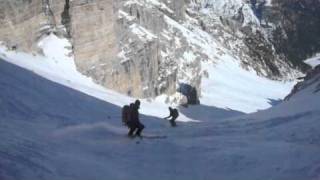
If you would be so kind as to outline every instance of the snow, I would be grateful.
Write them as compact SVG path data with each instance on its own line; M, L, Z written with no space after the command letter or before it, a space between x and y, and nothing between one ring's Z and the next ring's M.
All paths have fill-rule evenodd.
M209 74L209 78L204 78L202 82L202 96L200 100L204 105L213 106L227 109L231 109L247 113L250 113L269 108L272 106L272 101L281 101L292 89L296 82L288 82L274 81L263 77L257 76L256 72L242 69L237 60L228 55L224 55L220 58L225 59L217 64L212 64L204 62L202 66Z
M127 1L126 1L124 5L128 7L134 4L140 6L144 6L148 8L151 8L156 7L162 10L163 11L165 11L172 14L174 13L172 9L171 9L164 3L157 0L129 0Z
M250 8L250 3L247 2L242 0L202 0L201 2L202 6L202 10L201 11L206 14L214 14L219 17L220 16L228 18L230 18L238 16L238 10L241 9L244 17L243 27L249 24L258 26L260 24L251 7Z
M33 55L21 52L9 51L4 46L0 46L0 58L14 64L32 71L45 78L52 81L77 90L100 99L111 103L121 107L124 105L135 101L135 99L126 96L105 88L94 83L92 79L85 76L78 72L74 63L73 57L71 56L71 45L69 41L63 38L59 38L53 34L51 34L40 41L38 45L44 53L44 56L40 55ZM147 106L140 113L158 117L165 117L168 113L168 105L161 101L150 102L147 100L141 100ZM194 121L182 115L176 120L181 121Z
M175 29L182 33L185 38L186 36L186 39L190 45L197 47L199 47L201 52L202 51L205 54L209 56L210 60L211 59L215 58L213 57L216 53L216 47L218 46L216 42L213 40L212 39L209 34L199 31L197 31L193 32L188 29L182 25L172 19L167 16L165 16L165 20L170 26L172 32L176 31L172 29ZM176 45L181 46L180 42L179 41Z
M0 179L8 180L31 179L59 179L64 180L81 179L140 179L184 179L188 180L207 179L229 180L234 179L286 179L295 180L308 179L315 180L320 178L320 156L319 151L320 143L320 116L319 75L311 80L313 83L295 94L286 102L279 101L290 92L295 82L286 82L274 81L258 76L256 72L242 68L238 59L234 57L215 40L207 34L196 29L192 31L171 19L166 17L168 23L174 31L178 30L184 35L191 48L182 55L183 63L192 63L200 59L201 52L209 57L201 62L202 72L207 72L209 77L203 76L201 87L201 106L178 107L180 112L178 127L173 128L161 118L168 115L166 96L161 96L155 99L143 99L141 106L141 120L146 126L143 135L167 135L165 139L130 139L126 137L127 129L120 123L121 106L136 100L107 89L96 84L89 78L77 72L71 51L71 45L69 41L51 34L40 41L38 45L42 49L43 55L11 51L0 45ZM157 37L146 29L137 25L131 25L131 31L147 41ZM208 0L219 8L219 3L234 2L241 4L242 0ZM183 47L185 42L179 38L174 38L177 47ZM118 56L125 62L125 51L121 50ZM147 0L148 2L165 7L155 0ZM134 20L129 15L121 12L120 16ZM168 56L168 52L160 51L162 56ZM132 0L126 3L136 3L141 2ZM312 60L311 64L316 65L317 60ZM232 12L232 9L222 7L227 11ZM247 23L256 21L249 18ZM173 32L161 33L166 36ZM190 71L185 75L192 76ZM275 106L266 110L260 110ZM252 114L245 113L257 112Z
M272 6L272 0L266 0L266 2L265 6Z
M197 57L197 55L196 57L192 51L187 51L183 54L183 58L184 62L191 63L189 62L194 62L194 61Z
M117 57L121 59L121 63L120 61L121 64L125 63L129 61L129 57L128 59L125 55L125 53L126 55L125 50L122 49L118 54Z
M314 68L320 64L320 53L318 54L317 54L313 57L306 60L304 62L309 65L313 68Z
M157 38L158 37L143 27L137 24L133 24L128 27L132 30L130 31L137 35L140 39L145 41L145 42L149 41L153 41L152 40Z
M189 66L185 71L180 68L178 76L179 83L188 83L194 76L195 71L192 67L192 63L201 60L202 72L208 72L209 77L202 76L201 89L201 97L200 102L206 106L212 106L228 110L229 109L246 113L250 113L269 108L276 102L281 100L289 93L296 81L287 82L273 81L259 76L252 70L246 70L242 68L235 57L230 56L231 52L223 47L220 43L207 33L195 27L192 31L165 15L164 20L168 23L169 27L165 33L169 34L173 32L181 33L187 42L191 49L186 50L180 59L179 66ZM61 39L52 34L39 42L39 47L43 49L44 56L37 55L33 56L23 53L18 53L6 50L4 47L0 48L1 54L6 55L6 60L33 71L42 76L50 80L78 90L98 98L120 106L135 101L133 99L109 90L95 84L91 79L80 74L76 69L72 56L70 43L66 39ZM167 113L167 105L164 98L158 98L154 100L143 100L150 108L141 111L143 114L159 117L164 117ZM135 23L129 26L131 32L135 34L141 39L145 41L150 41L158 37L154 33ZM117 56L121 59L121 63L126 63L129 59L125 57L126 52L122 49ZM175 38L176 46L184 46L179 38ZM184 116L180 116L179 121L194 121ZM164 57L169 54L166 52L159 52ZM208 58L202 58L201 54L206 54ZM157 107L161 107L164 110L159 111ZM120 12L121 15L126 16L124 12ZM31 59L28 61L23 61L26 59Z
M160 8L161 9L173 14L174 13L173 10L168 7L167 6L167 5L163 3L156 0L146 0L146 3L149 3L154 5Z
M127 13L121 10L120 9L118 13L119 15L119 19L124 18L125 18L130 22L134 20L136 18L133 16L131 16Z
M125 138L126 130L115 117L120 113L120 108L114 105L41 78L36 75L0 60L0 104L2 108L0 112L0 131L1 135L0 148L0 179L7 179L114 179L145 179L151 177L155 179L219 179L223 180L232 179L259 179L264 176L273 179L319 179L320 159L319 151L320 129L319 117L320 113L319 96L312 93L314 86L298 94L290 100L271 109L250 115L241 115L225 120L223 116L213 121L186 124L178 123L178 127L174 129L170 128L167 123L154 117L142 117L142 121L147 125L145 134L168 135L167 139L143 140ZM202 112L197 109L192 114L196 116L201 116ZM222 115L228 113L224 110L220 110Z
M167 106L159 101L142 100L141 111L153 116L142 115L141 120L147 126L143 133L147 135L167 135L166 139L130 139L125 136L127 129L119 122L120 106L134 100L103 88L95 84L88 78L77 73L69 50L70 42L51 35L42 40L38 45L43 48L44 56L13 52L1 47L0 52L0 64L0 179L49 179L71 180L100 179L156 179L217 179L221 180L240 179L286 179L295 180L320 178L320 156L319 151L320 143L320 106L319 85L319 75L311 80L316 82L297 93L287 101L267 110L247 115L233 110L203 105L180 109L182 116L190 120L202 120L196 123L190 122L186 123L178 122L178 127L172 129L167 122L159 118L167 113ZM232 57L223 54L220 62L203 64L213 81L208 79L202 86L210 88L207 83L215 83L222 89L221 100L231 103L227 98L233 94L222 94L234 88L235 96L244 96L248 106L243 109L252 109L250 102L260 104L266 102L261 97L266 95L273 98L284 92L283 84L257 77L254 72L242 70ZM245 106L244 102L240 104L231 106ZM210 94L208 89L204 96ZM232 81L226 84L224 80Z
M281 101L291 90L297 82L294 80L284 82L272 80L258 76L256 72L252 69L246 70L241 67L240 60L235 57L233 57L231 52L225 48L211 36L207 33L195 28L192 31L181 25L168 17L165 17L166 22L171 26L172 31L176 31L181 32L188 42L188 45L192 47L192 51L186 51L183 55L181 63L190 63L200 59L201 61L202 72L207 72L209 77L202 76L201 89L201 97L200 101L202 105L218 107L225 109L230 109L246 113L250 113L269 108L273 106L275 102ZM191 68L191 71L184 73L179 78L179 82L188 83L189 79L195 75ZM199 52L208 56L208 58L203 58L195 52Z

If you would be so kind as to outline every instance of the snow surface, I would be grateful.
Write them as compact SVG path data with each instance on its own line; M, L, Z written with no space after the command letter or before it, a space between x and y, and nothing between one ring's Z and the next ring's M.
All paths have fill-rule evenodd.
M287 101L267 110L247 115L240 112L216 107L202 105L180 110L189 120L202 119L197 123L191 122L185 123L179 122L177 128L171 128L167 122L153 116L140 116L146 127L144 135L167 135L166 139L130 139L125 136L127 129L120 124L119 115L121 111L119 106L132 101L132 99L102 88L70 68L67 72L63 67L73 66L72 57L63 57L55 53L69 54L63 46L69 46L68 42L52 35L40 41L39 46L44 48L44 56L17 53L1 48L1 54L0 67L0 178L5 180L36 179L84 180L119 179L177 179L196 180L215 179L224 180L239 179L316 180L320 178L320 99L317 82L309 86L296 94ZM234 61L226 57L228 68L224 69L227 64L207 65L227 76L230 72L236 82L252 89L260 87L245 84L255 74L248 72L240 71ZM157 101L151 102L143 101L140 111L152 114L162 115L166 106ZM263 81L266 87L274 83L254 77L252 82ZM45 48L52 47L50 43L57 45L54 52Z
M209 73L209 78L204 78L202 82L202 95L201 102L205 105L218 107L228 109L238 110L239 111L248 113L269 108L273 105L272 102L277 101L281 101L292 89L296 82L287 82L275 81L262 77L257 76L254 71L248 71L241 68L239 63L233 57L226 55L222 56L223 61L217 63L216 65L208 63L203 63L203 68Z
M202 66L204 71L208 72L209 78L203 78L201 87L202 93L201 101L203 105L211 106L249 113L268 108L272 106L272 102L281 100L290 92L295 82L285 82L273 81L257 76L255 72L242 69L238 63L238 60L227 55L219 55L217 48L220 46L213 41L203 41L203 39L211 39L204 34L196 34L188 30L167 18L166 20L184 34L191 43L203 48L203 50L212 55L211 59L215 59L214 55L219 58L219 62L215 64L208 62L203 62ZM134 99L104 88L96 84L89 78L79 73L76 69L71 51L71 44L65 39L56 37L53 33L40 41L38 45L42 50L45 55L33 55L20 52L8 51L4 46L0 47L0 57L5 60L34 72L50 80L75 89L95 97L109 102L119 106L122 106L135 100ZM154 100L141 100L150 107L140 111L145 114L160 117L165 117L167 113L167 109L168 105L164 103L167 97L161 96ZM146 30L135 28L140 36L148 39L154 37ZM197 56L193 54L190 50L184 54L184 61L187 62L195 60ZM181 121L194 121L182 115L178 120ZM185 78L193 75L185 74Z
M313 68L314 68L319 65L320 65L320 53L318 54L317 54L313 57L306 60L304 62L309 65Z
M150 41L156 38L157 38L157 36L150 32L148 30L141 26L137 24L133 24L129 27L133 33L137 35L140 39L146 41L144 42L149 41Z
M272 0L266 0L266 4L264 5L268 6L272 6Z
M210 77L203 76L201 86L201 95L200 102L204 105L216 107L249 113L255 112L259 110L270 108L275 101L279 101L285 97L297 82L294 80L284 82L271 80L263 77L258 76L256 72L252 69L246 70L241 67L239 59L230 55L231 53L205 32L195 29L191 31L168 17L164 17L169 25L178 30L186 37L186 39L191 46L200 47L200 51L204 54L208 55L208 59L201 61L202 65L202 71L208 73ZM182 62L186 63L194 61L198 56L194 54L198 49L193 51L189 51L184 54ZM189 78L194 76L192 71L188 73L184 73L179 79L180 83L187 83Z
M71 45L69 41L63 38L59 38L53 34L39 41L39 47L43 50L44 56L38 55L33 55L21 52L9 51L4 46L0 47L0 58L14 64L32 71L41 76L58 83L77 90L100 99L111 103L121 107L124 105L135 101L135 99L128 97L107 89L94 83L91 78L86 77L77 71L74 62L71 52ZM147 105L145 109L141 110L141 113L159 117L166 117L168 113L168 105L164 103L164 99L158 98L162 100L151 102L147 99L141 101ZM182 115L176 120L181 121L194 121Z

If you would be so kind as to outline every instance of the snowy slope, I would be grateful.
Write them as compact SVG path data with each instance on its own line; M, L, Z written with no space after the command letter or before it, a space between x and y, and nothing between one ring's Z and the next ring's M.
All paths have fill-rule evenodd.
M320 65L320 54L319 54L315 55L315 56L304 61L305 63L309 65L313 68L319 65Z
M291 90L295 82L286 82L274 81L258 76L254 70L245 70L240 67L239 60L227 54L225 49L221 49L217 43L205 34L191 32L185 28L171 20L167 19L174 29L176 28L188 37L191 45L196 47L200 47L200 50L210 54L209 61L202 61L202 71L208 74L202 81L201 86L202 94L201 101L203 105L212 106L225 109L230 109L247 113L253 112L271 107L273 101L277 101L283 99ZM76 69L70 48L70 43L65 39L61 39L52 34L39 42L39 47L43 49L44 56L38 55L32 55L19 52L9 51L2 47L0 49L0 57L19 66L26 68L50 80L78 90L90 95L117 105L122 106L134 100L118 93L113 92L95 84L91 79L80 74ZM167 106L164 102L166 98L163 96L154 101L143 100L151 108L141 111L145 114L162 117L167 113ZM196 55L191 51L184 56L183 63L187 63L195 60ZM184 76L179 81L181 82L188 81L188 77L193 75L192 72L187 71L180 76ZM182 117L178 119L181 121L191 121L186 117ZM162 107L159 109L166 109L160 111L155 107ZM211 60L218 58L218 61Z
M147 69L157 81L156 82L147 78L141 78L147 81L141 86L147 92L159 92L154 95L165 93L169 95L168 101L173 102L185 101L181 94L174 94L176 89L181 88L180 84L186 84L195 88L200 98L200 102L205 105L249 113L268 108L273 104L286 96L295 83L295 78L300 76L300 72L294 69L276 53L272 43L268 41L268 36L262 27L252 8L254 1L236 0L200 0L194 1L134 0L127 0L118 13L119 22L122 22L125 36L121 36L120 51L118 55L120 62L124 62L134 72L143 72ZM140 59L146 55L131 52L143 52L145 48L150 48L150 52L157 52L156 59L153 55L148 58L151 62L159 65L156 74L154 68L142 67L144 63L140 64ZM184 5L186 12L181 16L176 16L170 12L179 5ZM132 67L140 67L143 71L138 71ZM251 87L259 87L257 92ZM156 43L158 45L154 47L149 46ZM132 43L139 45L133 47ZM273 81L275 79L280 81Z
M209 77L203 79L202 84L203 95L201 101L204 105L236 110L247 113L255 112L257 110L267 109L271 107L275 101L281 101L291 90L295 83L294 81L290 82L273 81L263 77L258 76L253 70L244 70L236 59L227 55L220 57L224 60L216 64L216 65L208 63L203 63L203 67L208 73Z
M127 129L119 122L120 107L115 105L45 79L33 73L1 60L0 65L0 168L0 179L9 180L30 179L77 179L81 180L92 179L148 179L184 179L189 180L202 179L219 179L224 180L239 179L314 180L319 179L320 167L319 141L320 137L320 100L319 92L315 92L319 87L318 75L311 79L316 83L298 92L290 100L268 110L249 115L242 114L221 109L217 111L222 114L213 121L203 121L199 123L179 123L177 128L170 128L167 122L155 117L145 116L140 117L146 126L144 133L148 135L168 135L167 139L129 139L125 136ZM193 109L192 114L184 113L189 117L199 117L208 112L201 109ZM142 103L141 110L147 109L148 104ZM154 110L162 111L160 106ZM121 100L122 96L115 97Z
M144 99L141 106L141 120L146 126L144 135L167 135L165 139L130 139L126 137L127 129L121 125L120 118L121 106L135 100L106 89L96 84L90 79L80 74L76 69L72 56L70 43L65 39L59 38L52 34L40 41L39 45L44 55L9 51L4 46L0 48L0 179L8 180L33 179L57 179L66 180L77 179L81 180L94 179L159 179L217 179L226 180L237 179L316 180L320 178L320 156L319 152L320 142L320 90L319 74L306 81L305 85L284 102L278 101L289 93L295 82L279 82L260 77L250 68L242 68L238 59L211 37L196 28L193 31L165 16L169 31L182 33L190 47L179 60L181 66L189 67L199 54L209 55L207 59L201 61L201 71L203 78L201 84L201 105L187 108L179 107L181 113L177 128L171 128L168 123L161 118L168 114L166 97L162 96L154 100ZM202 2L207 2L216 7L222 15L235 13L236 8L219 6L223 1L208 0ZM131 30L147 40L155 37L142 27L133 25ZM194 75L191 67L180 74L179 81L184 82ZM255 23L256 19L249 13L245 23ZM241 6L242 0L230 0L226 2ZM251 114L243 114L268 108L275 104L279 104L270 109ZM150 0L150 2L168 11L168 7ZM178 38L177 44L181 43Z
M272 102L282 100L297 82L295 80L279 81L271 80L257 75L256 71L249 67L245 69L241 66L241 61L239 57L233 56L232 52L225 48L215 39L207 33L202 31L194 26L193 32L169 18L165 18L171 29L175 31L181 32L186 39L192 51L188 51L181 59L178 79L180 83L188 83L195 76L194 69L191 68L184 70L184 66L188 67L192 67L192 62L198 61L199 54L205 54L205 58L201 58L201 70L202 74L201 89L201 95L200 102L205 105L234 110L249 113L256 112L257 110L266 109L272 106ZM293 70L288 76L292 79L300 73Z
M43 77L52 81L77 90L100 99L101 99L121 107L136 100L134 99L106 89L96 84L89 78L81 74L76 70L71 51L71 45L69 41L63 38L59 38L52 34L39 42L39 46L43 51L44 55L35 55L19 52L9 51L4 47L0 47L0 57L4 60L30 70ZM151 103L147 100L143 100L143 103L148 104L147 108L141 111L142 113L160 117L164 117L168 114L167 105L161 101ZM182 115L179 119L179 121L192 121ZM159 109L156 107L162 107Z

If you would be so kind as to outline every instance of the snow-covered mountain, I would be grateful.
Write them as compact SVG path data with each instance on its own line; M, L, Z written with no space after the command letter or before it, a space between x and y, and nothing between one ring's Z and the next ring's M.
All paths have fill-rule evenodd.
M266 178L284 180L318 179L320 170L319 164L320 160L319 150L320 126L319 66L309 73L287 100L270 109L247 115L240 112L228 109L202 105L186 108L180 107L180 115L177 128L171 128L168 122L160 118L167 115L167 105L160 101L143 100L141 106L141 121L147 126L143 133L147 136L168 136L161 139L130 139L126 137L127 128L122 126L120 118L121 106L135 100L106 89L79 73L68 55L70 49L64 47L70 45L66 39L61 39L52 34L38 43L46 56L21 53L1 48L0 73L0 179L8 180L31 179L84 179L144 179L152 177L154 179L242 179L257 179ZM268 79L257 79L256 74L244 70L230 58L230 62L215 66L225 79L234 78L240 84L243 77L255 81L264 81L264 87L271 87L262 92L267 93L275 88L280 88L284 86ZM253 92L247 92L238 96L249 97ZM228 92L235 87L223 89ZM246 104L238 104L239 108ZM220 97L227 97L222 93ZM228 76L231 71L234 75Z
M216 63L210 62L202 62L202 69L205 73L200 85L202 89L202 96L200 99L202 105L211 106L248 113L271 107L274 101L278 101L284 98L291 90L296 81L283 82L271 80L267 78L258 76L254 70L247 70L242 68L240 62L236 59L226 54L220 54L221 61ZM81 91L88 94L104 100L109 96L117 93L98 86L89 78L79 73L76 68L72 54L70 42L64 38L60 38L53 34L51 34L39 41L38 46L44 54L30 54L10 50L3 46L0 46L0 57L12 63L32 71L50 80ZM160 96L153 100L147 99L147 101L159 102L163 108L173 102L182 101L175 104L183 103L187 101L179 92L173 96L169 97L165 95ZM121 106L133 99L122 95L124 100L115 99L111 101L108 98L108 101ZM151 115L158 115L163 112L155 112ZM188 76L192 77L192 72Z
M273 13L288 12L290 5L279 1L209 0L170 1L164 0L122 0L60 1L34 0L30 1L0 0L0 36L0 180L41 179L81 180L94 179L177 179L219 179L223 180L238 179L314 180L320 179L320 142L320 78L318 50L308 41L304 41L312 49L298 58L312 57L305 61L313 67L297 85L295 78L303 74L287 61L295 53L291 48L304 40L296 26L282 26L288 22L288 17L271 18ZM134 101L132 96L153 97L141 99L141 120L146 126L143 135L151 138L139 139L126 138L127 129L121 123L121 107ZM168 106L189 103L200 103L196 106L178 107L180 114L176 128L171 128L168 122L161 118L168 116ZM307 10L311 5L305 1L300 2ZM292 46L289 42L294 33L296 38ZM308 29L314 29L315 19ZM280 37L273 34L280 29ZM300 13L295 18L302 22ZM278 48L285 44L288 49Z
M214 82L218 72L208 72L221 64L232 61L243 69L269 79L281 81L291 80L300 75L299 71L293 68L290 58L301 52L290 51L290 56L283 48L288 34L283 25L287 22L272 18L272 13L284 14L285 9L280 7L291 8L273 1L221 0L177 0L173 1L165 0L126 0L60 1L15 1L0 0L3 19L1 17L0 39L7 47L28 52L39 52L38 42L49 34L54 33L60 37L66 37L70 39L77 69L79 71L103 86L131 96L148 98L163 95L168 95L168 101L179 102L183 101L187 98L190 103L197 103L204 98L207 90L204 84L207 78ZM317 48L310 48L314 54ZM311 53L303 53L302 58ZM317 29L312 25L309 29Z

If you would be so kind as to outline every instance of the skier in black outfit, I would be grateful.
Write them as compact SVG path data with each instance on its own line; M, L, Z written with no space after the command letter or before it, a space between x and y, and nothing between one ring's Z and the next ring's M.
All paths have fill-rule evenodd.
M140 122L139 115L140 101L138 100L136 100L134 104L130 104L130 117L127 124L130 130L129 129L128 136L130 137L134 137L134 133L136 130L135 136L137 136L141 137L141 134L142 130L146 127Z
M167 117L163 119L167 119L171 117L171 119L169 120L172 127L175 127L176 125L175 119L176 120L178 118L179 114L177 109L169 107L170 115Z

